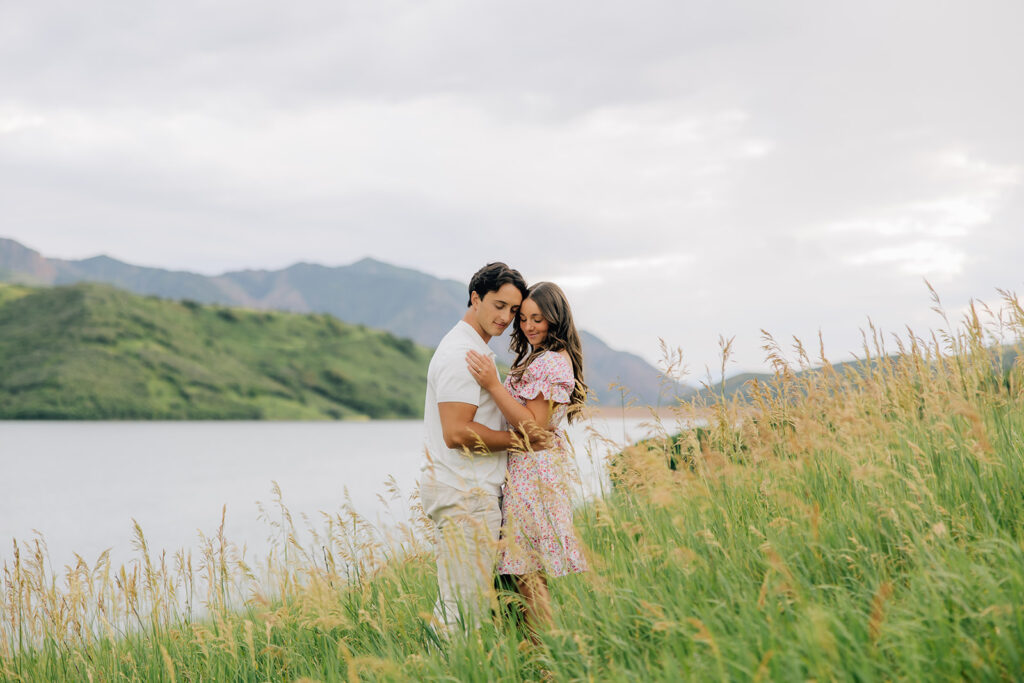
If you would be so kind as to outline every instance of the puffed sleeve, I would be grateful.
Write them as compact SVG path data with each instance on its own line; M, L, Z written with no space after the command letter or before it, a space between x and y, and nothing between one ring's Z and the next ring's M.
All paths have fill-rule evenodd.
M541 396L556 403L568 404L575 385L575 379L571 363L560 354L549 351L536 358L525 371L517 393L523 400L530 400Z

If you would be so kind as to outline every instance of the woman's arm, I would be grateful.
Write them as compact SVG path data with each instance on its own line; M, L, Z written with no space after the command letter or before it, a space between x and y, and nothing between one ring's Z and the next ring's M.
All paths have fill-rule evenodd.
M554 407L553 402L540 396L526 401L526 405L521 405L506 389L501 382L493 359L470 349L466 358L470 373L476 380L492 397L511 427L521 434L524 430L534 444L543 447L551 439L547 429Z

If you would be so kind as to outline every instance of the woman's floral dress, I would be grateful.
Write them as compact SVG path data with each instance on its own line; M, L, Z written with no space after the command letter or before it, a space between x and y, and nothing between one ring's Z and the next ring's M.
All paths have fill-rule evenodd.
M497 569L498 574L522 575L540 570L551 577L586 571L587 565L572 524L572 511L569 484L572 458L563 430L556 426L553 445L547 450L527 452L509 450L507 478L503 501L503 538ZM506 390L523 405L529 400L541 396L555 403L550 425L560 425L566 416L575 381L571 363L559 353L548 351L537 357L517 380L510 375L505 382Z

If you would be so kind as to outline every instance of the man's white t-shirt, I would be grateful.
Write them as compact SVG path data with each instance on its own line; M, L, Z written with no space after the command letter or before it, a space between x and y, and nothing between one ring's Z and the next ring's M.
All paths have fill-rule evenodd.
M506 429L504 418L490 394L479 386L468 370L465 356L469 349L494 358L495 354L470 324L460 320L446 335L439 344L429 364L424 417L426 432L425 457L420 471L433 474L434 479L462 491L481 488L498 496L505 479L507 456L506 452L466 454L462 448L452 449L445 445L438 406L441 402L459 402L478 406L473 421L495 430Z

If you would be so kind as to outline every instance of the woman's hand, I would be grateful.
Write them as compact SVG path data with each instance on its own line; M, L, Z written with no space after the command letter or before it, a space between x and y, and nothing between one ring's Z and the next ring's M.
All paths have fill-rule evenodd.
M493 359L478 352L471 350L466 353L467 365L470 373L480 386L489 392L502 388L501 381L495 364Z

